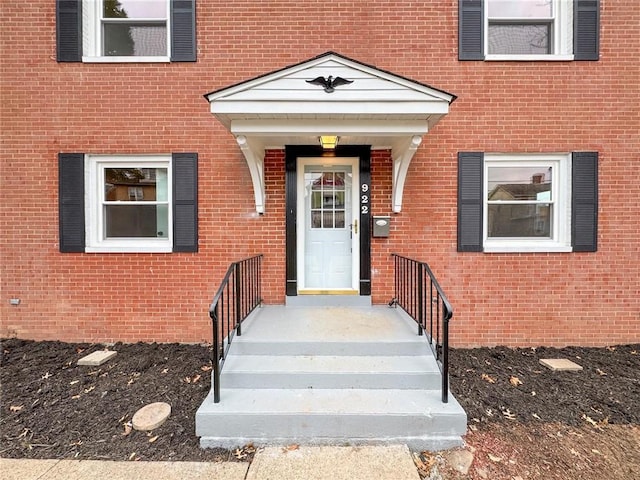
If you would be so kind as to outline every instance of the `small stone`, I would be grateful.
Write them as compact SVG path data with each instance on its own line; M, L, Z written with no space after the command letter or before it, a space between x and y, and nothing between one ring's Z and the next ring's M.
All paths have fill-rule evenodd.
M481 478L486 479L488 478L488 474L486 470L481 468L476 468L476 472Z
M579 371L583 370L583 367L567 359L540 359L540 363L553 371Z
M157 402L145 406L138 410L134 415L132 419L132 425L135 430L139 430L148 431L156 429L162 425L170 415L171 411L171 406L164 402Z
M450 465L457 471L463 474L463 475L467 475L470 467L474 459L474 456L472 452L465 450L453 450L445 453L444 456L449 465Z
M115 356L117 353L116 351L103 350L99 351L96 351L78 360L77 364L81 366L98 366L103 364Z

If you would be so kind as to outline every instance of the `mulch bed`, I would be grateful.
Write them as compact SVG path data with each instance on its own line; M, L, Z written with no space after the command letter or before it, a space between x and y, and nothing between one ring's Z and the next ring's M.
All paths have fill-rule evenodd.
M0 458L58 458L132 460L171 460L210 461L250 459L251 449L200 449L195 432L195 412L210 389L210 350L208 346L175 344L116 344L108 348L118 352L114 358L99 367L77 366L77 360L94 351L104 349L103 345L29 341L5 338L1 343L0 380L2 391L0 406ZM560 423L573 426L596 426L610 424L640 424L640 344L606 348L522 349L497 348L455 349L451 352L451 389L467 412L470 427L476 431L501 425ZM160 401L170 403L172 414L162 426L152 432L133 431L129 424L135 412L144 405ZM585 367L582 372L552 372L538 363L540 358L567 358Z

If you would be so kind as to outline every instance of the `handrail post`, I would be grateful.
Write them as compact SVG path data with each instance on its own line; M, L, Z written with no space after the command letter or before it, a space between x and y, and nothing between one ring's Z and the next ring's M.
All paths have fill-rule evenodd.
M443 308L443 321L442 325L443 331L443 346L442 373L442 403L448 403L448 389L449 385L448 382L449 378L448 371L449 367L448 363L449 347L449 338L448 332L449 324L448 319L444 318L446 315Z
M235 316L236 320L235 321L237 326L236 330L238 336L241 336L241 322L242 318L241 305L241 296L242 292L241 283L241 271L240 262L235 262Z
M424 322L424 313L423 282L423 266L420 262L417 265L417 283L418 283L417 287L418 302L417 300L418 314L418 325L419 323L418 335L421 336L424 334L423 322Z
M216 303L214 308L210 311L210 315L213 325L213 360L212 364L213 370L214 403L220 403L220 355L218 315L218 304Z

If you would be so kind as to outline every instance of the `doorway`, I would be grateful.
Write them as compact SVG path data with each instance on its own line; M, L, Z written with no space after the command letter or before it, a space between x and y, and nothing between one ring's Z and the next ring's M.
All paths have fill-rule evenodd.
M302 295L354 295L371 296L370 268L370 146L346 145L329 152L314 146L286 146L286 297Z
M298 294L358 294L359 272L359 218L354 214L358 212L358 195L359 176L357 158L299 158L298 163L298 216L297 220L298 268Z

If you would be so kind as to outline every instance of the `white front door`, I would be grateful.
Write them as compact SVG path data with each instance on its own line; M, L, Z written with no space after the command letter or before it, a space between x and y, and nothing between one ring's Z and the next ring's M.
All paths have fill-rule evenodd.
M298 217L297 221L298 243L298 287L299 293L329 294L334 293L357 293L359 273L359 230L354 212L358 213L358 159L346 158L299 158L298 163Z

